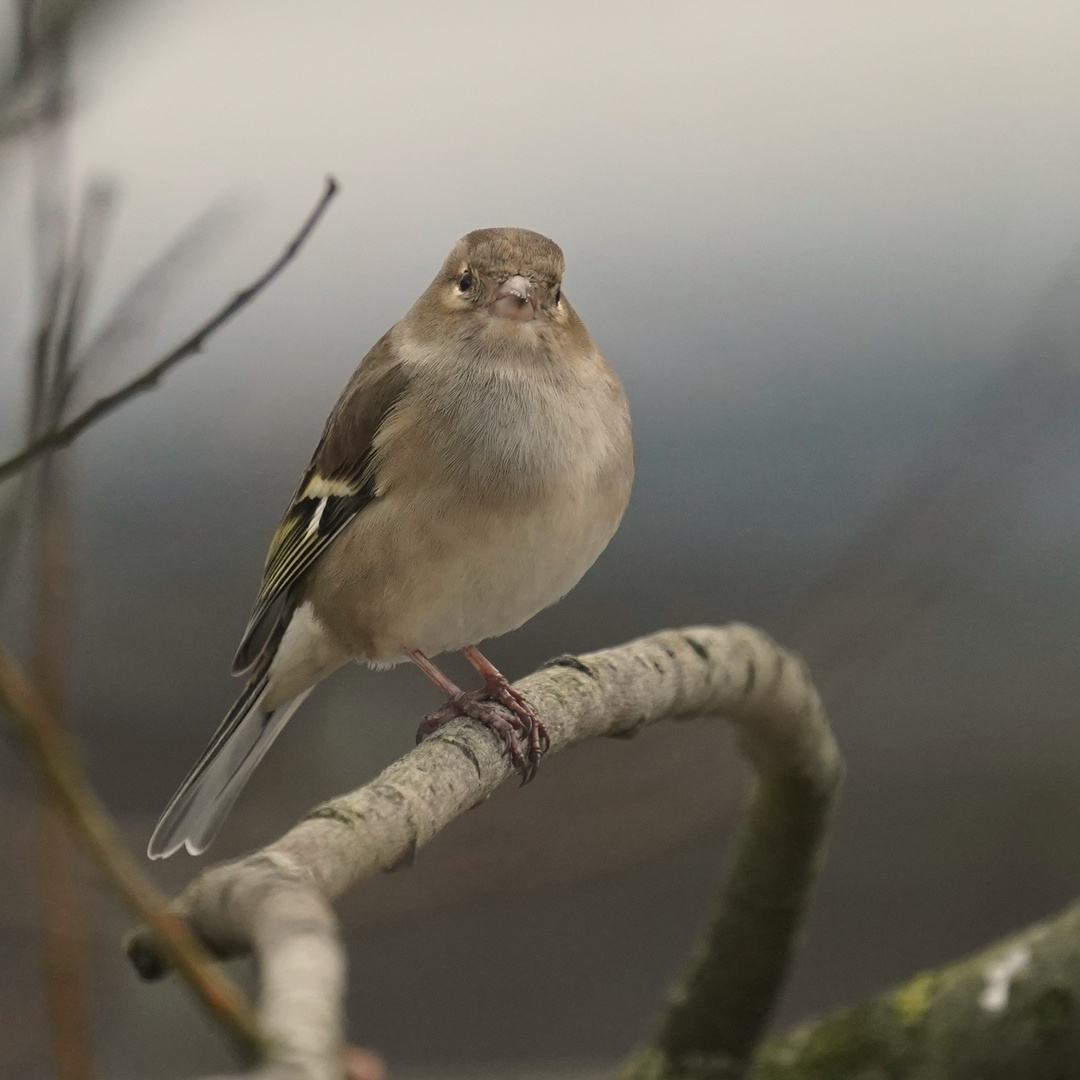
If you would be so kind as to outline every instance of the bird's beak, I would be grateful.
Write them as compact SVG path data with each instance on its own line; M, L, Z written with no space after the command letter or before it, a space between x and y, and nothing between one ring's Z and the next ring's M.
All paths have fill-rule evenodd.
M489 308L493 314L505 318L521 321L530 321L535 318L539 300L539 292L535 283L524 275L513 275L500 285Z

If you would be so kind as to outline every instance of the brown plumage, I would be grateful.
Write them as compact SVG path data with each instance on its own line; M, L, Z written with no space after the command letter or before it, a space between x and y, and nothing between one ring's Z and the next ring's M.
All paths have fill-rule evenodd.
M633 474L629 419L621 386L561 291L563 253L551 240L524 229L487 229L468 234L450 252L441 270L403 319L371 349L342 393L269 551L262 587L235 662L235 670L252 670L248 687L163 815L149 847L151 857L166 856L184 845L195 854L206 847L248 776L284 722L313 685L351 658L382 666L411 658L448 694L448 704L421 725L428 732L454 715L468 714L498 732L526 779L531 778L545 746L544 730L532 710L475 648L476 642L512 630L572 588L611 539L626 506ZM464 694L431 663L431 655L460 648L484 679L484 690Z

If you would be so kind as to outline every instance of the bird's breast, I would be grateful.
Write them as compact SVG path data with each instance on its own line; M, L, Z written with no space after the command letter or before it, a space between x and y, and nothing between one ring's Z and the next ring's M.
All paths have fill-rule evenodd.
M417 389L384 426L378 451L380 487L422 484L452 490L463 499L502 508L590 498L625 474L630 451L625 401L614 377L589 380L539 375L517 368L442 373Z
M337 640L352 654L383 663L399 659L413 648L433 655L512 630L572 588L604 548L617 527L627 504L633 471L628 418L622 388L601 359L582 379L524 378L517 372L470 370L451 378L443 371L411 380L409 393L385 421L376 439L377 498L363 510L315 567L310 584L315 607Z

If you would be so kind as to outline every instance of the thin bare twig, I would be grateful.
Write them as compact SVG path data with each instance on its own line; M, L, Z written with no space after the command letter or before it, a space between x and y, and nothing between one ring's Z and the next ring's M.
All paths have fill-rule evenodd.
M142 373L114 392L98 399L68 422L33 439L20 452L0 463L0 482L12 475L46 452L68 445L86 429L139 394L153 388L168 371L185 359L201 350L210 336L257 296L294 257L317 224L339 187L333 177L327 177L325 191L297 234L274 263L261 275L186 339Z
M7 708L35 766L93 858L131 911L150 926L156 944L188 981L205 1004L248 1052L262 1053L268 1045L255 1015L239 990L220 970L184 922L168 911L167 901L147 879L121 843L107 814L88 785L67 738L61 733L40 695L0 645L0 699Z
M223 202L217 202L187 225L151 262L140 270L126 291L114 304L111 311L85 341L81 336L73 356L65 387L64 407L75 404L78 395L86 392L87 381L100 378L114 365L125 362L125 353L129 354L152 328L167 299L175 293L183 276L190 273L198 260L231 229L236 218L235 207Z

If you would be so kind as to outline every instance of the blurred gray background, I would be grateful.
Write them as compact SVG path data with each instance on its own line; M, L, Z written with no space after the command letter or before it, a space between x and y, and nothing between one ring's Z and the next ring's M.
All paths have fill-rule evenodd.
M120 383L203 319L278 254L332 171L344 189L303 254L265 294L155 391L90 431L75 447L73 722L99 791L140 854L159 811L239 689L227 673L272 532L340 388L369 345L405 311L462 232L507 223L544 231L565 247L567 293L629 389L639 474L623 529L576 592L489 652L514 677L557 653L601 647L666 626L739 619L759 623L805 654L819 680L850 768L829 860L778 1024L789 1025L984 943L1062 906L1080 891L1077 638L1080 631L1080 12L1069 2L816 2L445 4L160 1L109 5L75 39L69 169L75 181L112 177L119 193L90 323L102 319L143 268L211 206L219 207L189 238L147 323L97 366L83 400ZM642 1038L708 907L746 781L735 747L719 724L660 728L549 760L533 786L505 791L449 828L407 869L361 886L341 907L350 944L349 1036L385 1055L395 1076L576 1074L614 1062ZM438 701L418 671L342 671L309 700L268 758L210 855L217 860L272 839L315 802L368 779L412 744L417 719ZM95 1042L101 1077L184 1077L228 1067L227 1046L177 982L140 986L117 949L127 919L86 870L95 955ZM29 878L32 777L9 741L0 744L0 1075L36 1080L51 1075ZM0 146L0 451L20 444L31 294L29 156L17 139ZM26 597L17 584L3 612L4 640L23 641ZM151 872L175 891L200 864L181 855Z

